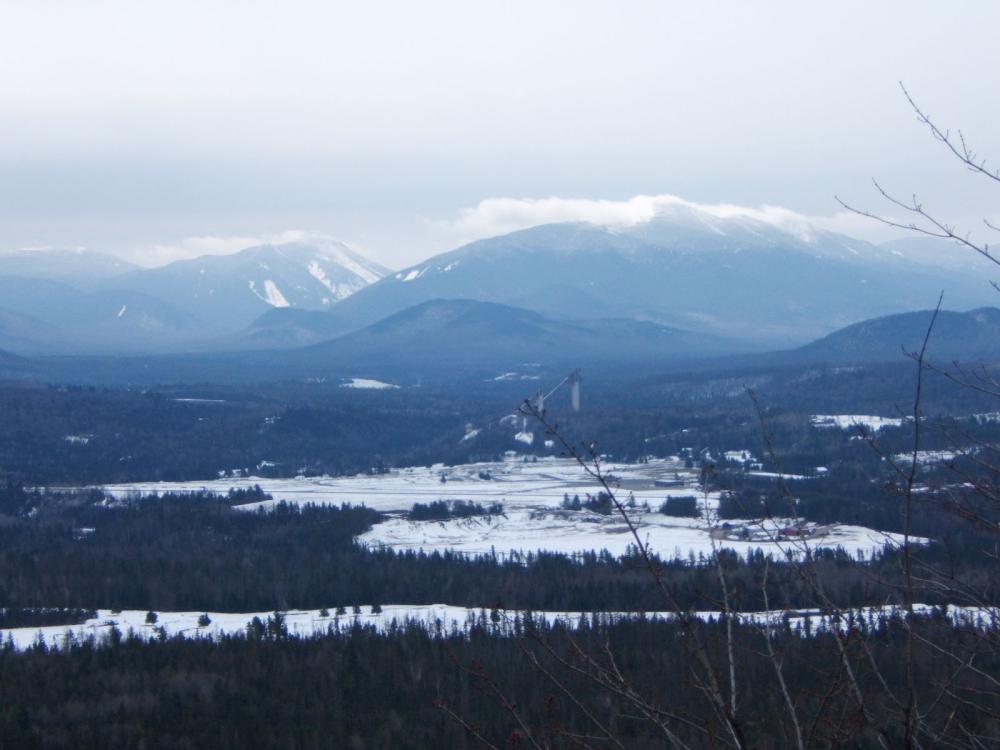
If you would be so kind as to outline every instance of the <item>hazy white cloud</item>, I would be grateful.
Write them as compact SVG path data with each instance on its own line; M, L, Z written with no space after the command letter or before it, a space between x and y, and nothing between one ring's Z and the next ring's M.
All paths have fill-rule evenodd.
M140 246L121 255L125 258L140 265L151 267L161 266L174 261L188 259L206 255L229 255L244 249L264 244L280 244L306 239L312 233L302 230L286 230L278 233L253 236L213 236L209 235L184 238L176 242Z
M464 210L454 219L427 222L437 231L456 242L466 242L543 224L580 221L609 226L629 226L648 221L658 215L681 212L691 215L723 219L746 218L775 226L805 237L813 229L823 229L873 241L888 239L899 235L872 220L847 211L825 216L809 216L784 207L767 205L753 207L724 203L713 204L692 202L674 195L638 195L626 200L610 200L551 197L538 199L490 198Z
M943 127L964 128L984 157L1000 155L1000 97L984 95L1000 62L1000 2L964 2L961 14L930 2L843 0L832 5L773 0L767 13L747 2L671 3L662 0L474 3L455 1L358 3L288 0L281 3L107 0L4 2L0 31L0 247L82 244L149 263L237 249L280 227L311 227L362 241L381 263L404 266L468 240L536 223L580 218L610 222L637 221L657 208L664 192L758 207L713 205L712 210L753 211L776 220L798 221L770 206L793 206L820 224L871 238L883 230L837 211L834 192L863 204L873 174L904 195L914 191L951 222L990 214L995 197L955 164L918 122L897 87L899 77ZM488 196L636 196L628 201L490 199L461 214L460 209ZM419 216L452 219L428 225Z
M205 255L225 255L262 244L282 244L288 242L331 239L347 242L362 254L391 266L421 262L428 256L447 251L466 243L544 224L581 221L608 226L631 226L671 212L722 219L746 218L779 227L806 238L813 229L821 229L875 242L898 238L902 234L868 218L846 211L824 216L804 214L785 207L766 205L755 207L724 203L699 203L669 194L639 195L623 200L550 197L542 198L490 198L462 210L452 219L425 219L420 225L411 228L405 257L391 258L376 246L361 245L338 234L298 229L290 229L271 233L192 236L171 242L144 244L117 254L140 265L152 267Z
M263 244L336 240L347 244L363 255L390 267L405 267L469 242L544 224L581 221L608 226L632 226L669 213L718 219L748 219L773 225L807 239L814 230L826 230L877 243L903 237L908 233L884 226L871 219L845 210L827 215L814 215L775 205L747 206L730 203L699 203L669 194L639 195L623 200L550 197L542 198L490 198L458 211L452 218L432 219L416 217L404 227L405 241L400 242L395 233L366 235L365 229L356 223L325 227L325 231L294 229L272 232L234 232L230 234L201 234L164 242L137 242L115 248L90 245L93 249L107 250L120 257L146 267L162 266L171 262L206 255L225 255ZM972 226L982 223L977 218L960 224ZM21 249L45 250L46 246Z
M55 250L66 250L84 253L87 249L84 245L27 245L25 246L16 247L11 250L3 249L0 253L7 252L14 252L18 253L27 252L45 252Z
M845 210L826 216L807 216L809 222L822 229L874 242L882 242L901 238L908 235L904 232L884 225L868 217ZM880 212L876 210L875 213L898 221L901 217L891 215L887 212Z
M946 13L936 3L843 1L832 6L774 0L769 14L746 2L679 3L645 0L618 4L587 0L570 4L512 0L503 3L425 2L332 3L321 0L286 0L280 3L180 0L167 4L104 0L97 2L7 2L0 27L0 91L5 109L0 125L0 156L217 154L224 151L237 157L396 154L420 151L498 154L500 167L516 156L522 169L540 152L565 149L590 164L607 164L622 155L677 166L679 157L690 153L690 165L703 169L713 153L770 171L783 160L866 141L872 121L886 126L886 112L909 116L892 89L903 70L921 94L973 109L987 134L1000 104L981 92L998 60L994 35L1000 11L988 0L963 4L964 14Z

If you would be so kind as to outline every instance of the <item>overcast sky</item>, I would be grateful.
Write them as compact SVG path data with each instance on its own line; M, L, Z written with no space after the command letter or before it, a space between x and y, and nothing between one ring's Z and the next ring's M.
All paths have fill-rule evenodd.
M0 248L81 245L152 263L202 252L220 252L291 230L319 231L343 238L389 266L400 267L471 238L542 220L585 217L593 208L643 195L671 194L702 203L783 206L806 215L832 217L839 210L833 194L879 209L869 181L873 175L905 195L917 190L927 203L958 222L998 216L1000 193L958 167L916 122L896 84L900 79L942 125L963 129L980 153L1000 159L998 76L1000 69L1000 2L862 2L513 2L329 2L228 0L149 2L0 0ZM871 232L856 221L841 222L856 233Z

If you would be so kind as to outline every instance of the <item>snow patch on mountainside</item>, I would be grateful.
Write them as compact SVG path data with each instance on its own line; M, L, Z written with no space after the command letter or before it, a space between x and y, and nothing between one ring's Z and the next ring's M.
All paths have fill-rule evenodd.
M270 304L276 307L288 307L289 303L273 281L271 280L264 281L267 299Z
M401 280L405 282L409 282L418 279L428 269L413 269L408 272L404 275L401 273L396 274L396 278Z
M392 384L377 380L365 378L352 378L347 382L342 384L341 387L356 389L370 389L375 390L398 389L398 385Z
M248 284L249 289L260 299L275 307L289 307L290 304L272 280L269 279L264 281L265 292L263 295L259 292L254 281L250 280Z
M311 276L317 280L333 293L337 295L337 290L334 284L330 281L325 272L316 260L312 260L309 265L308 270Z
M382 275L362 264L346 253L335 247L325 246L324 251L329 259L357 276L367 284L374 283L380 279Z
M365 279L359 278L355 283L334 283L329 277L317 259L310 262L308 269L309 274L330 291L335 299L342 300L371 283ZM329 304L329 298L324 297L324 303Z

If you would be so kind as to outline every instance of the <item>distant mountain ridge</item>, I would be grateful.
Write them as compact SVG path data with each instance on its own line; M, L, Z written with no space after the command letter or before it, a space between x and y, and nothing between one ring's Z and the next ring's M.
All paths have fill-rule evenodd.
M335 307L327 312L289 308L275 308L268 311L252 322L250 326L234 334L212 342L218 350L275 349L293 348L330 340L358 329L352 317L343 315Z
M649 220L626 226L607 226L580 222L545 225L477 241L392 274L334 239L310 234L291 242L261 245L223 256L206 256L153 269L121 270L104 255L95 264L97 279L75 284L35 276L46 253L16 261L28 276L0 273L0 347L19 352L193 352L289 349L341 338L401 312L435 300L472 300L532 311L551 321L617 320L642 321L714 340L737 342L745 349L787 349L860 321L926 307L944 287L947 299L960 299L969 306L993 304L995 293L975 264L938 267L911 260L894 243L878 246L816 228L798 219L745 210L705 208L679 202ZM83 256L53 250L52 260ZM920 246L921 258L932 257L933 250Z
M0 346L23 353L111 353L180 351L220 346L224 337L242 329L268 309L307 310L325 310L385 274L386 270L331 238L313 236L299 241L257 246L226 256L206 256L153 269L141 269L111 256L82 250L43 250L0 253Z
M612 367L637 362L674 361L741 351L740 343L675 329L648 322L623 319L555 320L525 309L473 300L431 300L407 309L360 330L318 345L282 353L282 361L289 366L297 365L369 368L374 371L454 368L455 372L515 368L529 364L549 367L596 363Z
M44 279L0 275L0 346L23 353L90 353L138 352L178 345L202 334L203 324L191 315L149 295L127 290L82 291L63 283Z
M742 344L640 321L616 319L595 319L576 321L553 320L533 311L473 300L431 300L400 312L363 329L320 344L278 351L250 351L134 358L94 359L84 362L63 360L59 367L86 368L92 377L120 382L213 382L287 380L324 381L355 378L371 378L403 385L418 385L422 380L437 381L515 379L554 374L566 368L579 367L610 373L740 351Z
M159 268L137 270L108 282L108 286L142 292L166 300L204 321L216 332L236 331L250 324L253 320L272 308L290 308L310 310L325 310L387 274L387 269L363 257L341 242L327 238L312 238L308 240L251 247L233 254L178 261Z
M801 343L859 320L924 307L945 285L950 297L988 305L993 292L985 280L970 270L935 268L912 262L891 249L808 227L783 227L745 217L721 218L684 209L629 227L611 227L582 223L544 225L472 243L388 276L345 300L336 311L339 317L361 327L430 299L473 299L531 309L553 318L630 318L773 346Z
M690 377L724 377L739 389L744 374L787 368L833 367L904 362L906 353L918 349L932 313L927 310L861 321L796 349L758 353L747 352L745 343L628 319L554 320L532 311L473 300L431 300L393 315L373 325L322 343L290 349L131 357L65 357L27 362L41 377L62 382L137 383L223 383L291 380L326 381L372 378L399 384L472 380L527 380L558 375L568 368L583 367L585 372L618 379L683 372ZM931 339L928 358L945 366L955 359L968 364L980 362L1000 363L1000 309L982 308L966 312L941 311Z
M18 356L4 350L0 350L0 365L9 365L27 362L24 358Z
M88 288L98 283L137 269L138 266L111 255L82 248L69 249L61 248L41 248L0 251L0 275L50 280L65 283L78 288Z
M793 354L805 360L846 363L894 360L919 350L932 318L933 311L925 310L871 319L846 327L796 350ZM941 310L934 324L928 344L927 357L932 360L948 362L955 360L967 362L1000 360L1000 308L984 307L965 312Z
M40 370L34 363L27 359L18 356L4 350L0 350L0 380L5 379L24 379L41 374Z

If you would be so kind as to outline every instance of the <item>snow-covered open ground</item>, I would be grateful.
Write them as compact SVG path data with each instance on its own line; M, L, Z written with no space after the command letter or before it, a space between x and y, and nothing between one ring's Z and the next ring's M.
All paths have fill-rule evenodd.
M119 498L135 493L189 492L208 491L223 494L234 488L246 488L258 484L275 499L239 507L251 510L283 501L296 504L362 504L392 516L358 538L364 544L411 550L454 550L470 553L495 553L502 556L515 552L555 551L569 554L605 550L617 555L624 554L635 541L620 516L562 509L563 497L597 495L603 488L572 459L550 457L527 462L523 457L509 456L506 460L453 466L412 467L372 476L272 479L256 477L220 479L206 482L152 483L109 485L104 489ZM754 540L712 539L710 534L719 493L701 494L695 470L685 469L683 461L675 457L638 464L605 464L602 470L614 477L619 499L634 498L633 516L642 539L653 551L667 558L710 555L715 545L744 553L764 546L779 556L796 550L796 542L774 543L765 535ZM853 554L867 554L899 541L898 537L862 527L839 525L808 543L815 548L843 548ZM487 505L502 503L504 514L437 521L409 521L405 514L417 503L427 502L463 500ZM693 519L669 517L656 511L668 496L695 496L708 512L708 518ZM791 521L778 522L769 527L775 531Z
M402 517L393 517L360 536L359 540L371 546L411 550L440 550L449 549L471 554L496 554L503 557L513 552L542 550L569 554L605 550L616 556L625 555L636 541L619 515L603 516L592 512L543 509L508 511L504 516L485 516L438 521L414 522ZM726 539L712 541L706 520L669 517L654 511L633 510L630 515L638 527L640 538L653 551L665 558L685 558L711 555L714 549L727 548L743 554L762 547L780 555L800 552L799 543L790 541L772 542L760 538L749 541ZM813 549L842 547L853 554L879 551L887 542L900 543L899 537L861 527L838 525L825 537L813 539L808 542ZM782 524L768 524L775 536Z
M24 649L41 642L50 648L60 649L91 638L98 644L106 642L115 627L125 636L131 632L146 639L157 639L159 627L167 637L212 638L244 632L255 616L265 623L274 612L227 613L211 612L157 612L156 624L146 624L146 612L141 610L98 610L97 616L77 625L67 625L0 629L0 641L12 643L16 649ZM492 612L488 610L439 604L426 605L382 605L382 613L373 613L370 605L362 606L357 616L349 606L345 614L337 616L335 607L328 608L326 617L320 609L283 611L288 634L303 637L326 634L332 631L348 632L353 626L373 627L379 632L387 632L394 623L401 627L409 623L424 628L431 633L461 632L476 621L484 619L502 632L510 632L516 618L524 614L513 611ZM738 613L740 622L766 627L782 625L786 619L794 630L804 632L807 621L812 632L837 624L845 628L847 613L835 622L816 609ZM998 614L995 610L949 606L946 611L953 620L984 628L998 628ZM578 612L531 612L534 622L561 623L575 628L583 618L592 619L595 614ZM649 619L667 619L676 616L669 611L647 613L623 612L595 613L602 622L643 616ZM853 611L853 617L869 620L901 611L897 606L859 608ZM720 617L719 611L702 611L689 614L704 620ZM930 614L933 608L923 604L914 604L916 614ZM210 623L203 627L197 624L203 614L208 616Z
M916 456L916 462L922 465L929 465L945 463L953 461L958 457L962 455L968 455L972 452L966 453L954 450L918 450ZM898 453L893 456L893 460L897 463L903 464L910 462L914 459L913 453Z
M902 418L885 417L872 415L814 415L811 419L814 426L821 428L855 429L861 427L870 432L876 432L887 427L899 427L904 422Z
M157 612L157 623L146 623L146 610L98 610L97 616L77 625L15 628L0 631L0 640L6 641L10 636L18 648L24 648L39 641L40 635L48 646L61 647L72 637L82 640L89 637L99 640L107 637L114 626L125 635L130 631L147 638L157 637L156 628L162 628L167 636L210 637L244 632L255 616L266 622L273 612L228 613L192 611L182 612ZM409 621L435 631L439 626L446 631L462 628L470 616L478 616L479 610L440 604L428 605L385 605L381 614L373 614L371 606L360 607L362 613L354 615L351 607L346 607L347 614L336 616L336 607L329 607L328 616L321 616L321 610L295 610L283 612L289 634L302 636L326 633L330 627L348 629L355 625L373 626L383 632L395 621L399 626ZM211 621L204 627L198 626L199 618L206 613Z
M205 491L225 494L231 488L246 488L259 485L275 499L241 507L251 509L283 501L295 504L363 504L378 511L395 512L409 511L415 503L428 503L437 500L470 500L485 505L495 502L503 503L506 510L559 508L565 494L596 495L602 488L572 460L563 458L540 458L534 462L513 455L502 461L475 463L451 466L412 467L392 470L388 474L341 477L302 477L279 479L253 477L184 482L156 482L107 485L103 489L118 498L135 493L191 492ZM690 495L699 492L695 484L696 472L685 468L681 459L658 459L645 464L604 464L603 471L617 478L624 492L633 491L637 502L647 501L658 506L669 494ZM677 487L656 487L655 481L678 483Z

